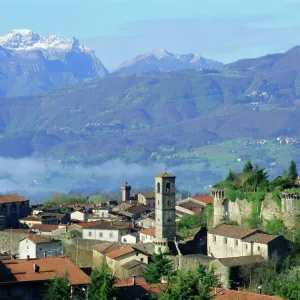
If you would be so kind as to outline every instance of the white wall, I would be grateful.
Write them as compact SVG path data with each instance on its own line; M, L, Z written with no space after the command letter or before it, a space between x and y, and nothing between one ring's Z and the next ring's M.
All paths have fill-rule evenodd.
M150 219L148 218L144 218L137 222L140 227L144 228L155 227L155 220Z
M121 237L121 242L124 243L132 244L133 243L137 243L138 241L138 236L135 236L128 234Z
M141 233L140 234L140 242L143 243L152 243L154 238L152 235L148 235Z
M118 242L121 241L121 237L124 235L125 235L130 232L130 229L116 230L93 229L86 228L85 228L82 230L83 234L83 239L89 239L105 241L109 241L114 242L114 241Z
M70 219L82 221L86 222L88 218L87 214L79 211L74 211L76 212L72 212L70 216L72 218Z

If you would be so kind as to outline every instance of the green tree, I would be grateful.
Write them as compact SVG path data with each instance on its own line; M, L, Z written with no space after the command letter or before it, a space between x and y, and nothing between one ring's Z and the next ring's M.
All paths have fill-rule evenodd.
M244 188L250 190L254 192L257 191L258 188L263 189L268 187L268 174L265 170L264 168L258 168L260 167L256 165L252 172L251 176L246 180L244 184Z
M162 276L170 276L172 273L172 267L169 260L161 253L159 254L153 254L150 262L145 269L143 273L143 276L147 283L158 283L161 279Z
M50 282L47 289L46 293L43 299L46 300L69 300L70 296L70 290L68 277L67 272L65 272L62 277L58 277L56 273L55 277Z
M300 283L299 285L300 279L300 266L297 266L281 274L279 277L277 288L277 294L285 299L292 300L300 300Z
M189 270L180 270L176 275L171 278L169 285L167 289L159 298L159 300L206 300L213 299L214 297L213 293L211 293L214 288L218 286L219 283L217 278L214 274L213 269L206 271L200 268Z
M114 298L115 292L114 284L115 282L115 277L112 275L108 266L106 263L103 263L100 269L96 269L92 271L91 277L91 281L88 287L87 293L88 295L88 299L91 300L110 300Z
M226 180L227 182L231 182L231 183L235 181L237 178L237 174L235 173L230 169L230 170L227 176Z
M291 179L291 180L295 181L298 176L297 168L296 164L294 160L293 159L290 163L288 170L288 175Z
M248 161L245 165L243 169L243 174L251 174L253 170L253 166L251 162L252 161Z

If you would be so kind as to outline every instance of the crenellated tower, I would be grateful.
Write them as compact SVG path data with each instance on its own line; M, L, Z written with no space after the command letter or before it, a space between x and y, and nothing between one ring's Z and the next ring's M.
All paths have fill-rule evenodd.
M285 227L289 229L300 229L300 195L296 193L285 191L281 193L280 192L282 214Z
M225 217L226 218L228 213L227 212L225 209L224 202L224 189L220 188L212 188L211 192L214 200L213 201L213 206L214 210L213 215L213 227L215 227L222 223Z

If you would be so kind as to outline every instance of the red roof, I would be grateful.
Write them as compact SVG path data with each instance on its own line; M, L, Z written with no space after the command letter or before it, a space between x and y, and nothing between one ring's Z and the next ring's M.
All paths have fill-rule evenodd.
M155 238L155 228L153 227L148 227L150 228L146 228L139 231L139 233L141 233L147 235L154 236Z
M132 252L136 252L135 251L132 247L128 246L125 247L111 251L111 252L106 253L106 256L113 259L128 254Z
M0 203L6 203L21 202L28 201L27 199L23 197L16 194L12 194L10 195L0 195Z
M259 230L255 229L245 228L223 224L207 232L210 234L212 234L227 237L239 239L242 239L247 237L257 232Z
M197 201L201 202L207 205L209 204L213 204L213 197L209 195L203 195L199 196L195 196L191 198Z
M86 285L90 283L90 278L72 262L69 258L61 257L46 257L48 258L32 259L22 259L4 260L0 261L0 273L1 281L13 284L15 282L21 282L44 281L53 279L56 274L60 277L67 271L69 281L71 285ZM40 267L39 272L35 272L33 267L35 263Z
M48 243L59 242L60 242L60 240L56 240L52 238L44 237L40 235L30 235L26 237L27 239L36 244ZM24 237L23 241L25 239Z
M58 225L46 224L33 224L31 227L31 229L35 229L38 230L45 232L52 232L54 230L58 229L59 227Z
M107 243L97 244L91 247L94 249L94 250L100 253L105 254L114 250L122 248L123 247L119 244L115 242L110 242L112 243Z
M274 296L263 295L251 293L243 291L230 290L224 289L218 289L216 297L213 299L218 300L230 300L234 299L253 300L283 300L282 298Z
M83 228L88 228L101 223L100 221L96 221L92 222L81 222L77 223L77 225Z

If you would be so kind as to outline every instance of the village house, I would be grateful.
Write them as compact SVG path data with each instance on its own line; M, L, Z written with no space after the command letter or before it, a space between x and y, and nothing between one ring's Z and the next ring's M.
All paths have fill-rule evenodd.
M19 220L21 226L27 228L31 228L33 225L38 224L56 224L56 218L52 217L44 217L40 215L33 215L35 216L30 216L23 218Z
M142 204L149 207L155 207L155 193L153 192L149 193L138 193L137 197L138 201L138 203Z
M176 212L179 216L188 215L194 215L199 213L203 211L203 209L209 205L213 205L213 197L209 195L201 195L203 196L199 196L189 197L186 199L176 202Z
M46 257L48 258L32 259L16 259L0 260L0 298L6 299L5 297L11 297L7 299L37 300L42 300L47 289L47 283L56 276L62 277L65 272L67 273L71 294L78 295L78 291L86 290L87 286L90 282L90 278L72 262L69 258L61 257Z
M138 220L137 221L138 226L142 228L143 228L155 227L155 213L151 214L150 214L147 216Z
M134 232L132 232L127 234L121 237L121 242L127 244L134 244L139 242L139 234L140 233L132 231Z
M155 228L153 227L148 227L150 228L146 228L139 231L140 239L141 243L153 243L153 241L155 237Z
M138 219L142 218L153 212L153 208L151 208L147 206L141 204L137 204L126 209L127 210L122 210L118 212L119 215L124 216L126 217L128 221L134 221Z
M256 229L244 228L227 225L221 225L209 231L208 230L207 243L207 251L208 255L218 258L234 257L259 255L268 260L273 253L275 253L280 256L285 256L287 249L286 240L281 236L262 233Z
M0 216L2 216L1 220L1 224L2 224L0 229L2 229L10 227L14 228L18 228L19 224L19 219L20 219L29 215L30 211L29 204L29 200L23 197L16 194L12 194L10 195L0 195Z
M89 239L102 241L119 242L121 241L122 236L123 236L132 232L133 224L126 222L122 222L118 221L114 222L104 221L100 221L82 228L82 235L83 239Z
M19 242L19 257L20 259L31 258L38 258L50 256L59 256L63 254L64 250L60 240L56 240L52 238L45 237L38 235L29 235L23 239Z
M71 222L72 220L76 220L86 222L88 221L88 214L84 208L81 208L81 209L73 211L70 215Z
M33 224L30 228L34 233L47 236L50 235L52 236L54 231L59 228L59 225L45 224Z

